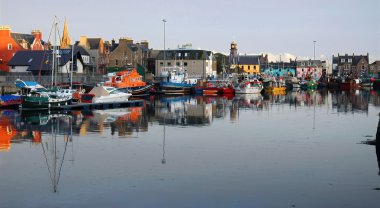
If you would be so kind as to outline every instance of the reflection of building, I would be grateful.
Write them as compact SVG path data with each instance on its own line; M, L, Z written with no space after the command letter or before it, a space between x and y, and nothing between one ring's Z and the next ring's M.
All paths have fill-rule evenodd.
M11 139L15 137L17 135L17 131L14 127L10 122L8 118L4 116L0 116L0 151L7 151L10 149Z
M160 100L156 100L156 108L155 112L156 116L160 123L163 123L171 125L191 126L204 125L210 125L212 118L212 104L204 102L200 100L190 97L177 97L169 98L167 97Z
M333 108L336 108L338 112L352 112L357 111L368 112L369 97L369 93L365 91L361 91L357 93L348 91L339 91L332 94L332 104Z

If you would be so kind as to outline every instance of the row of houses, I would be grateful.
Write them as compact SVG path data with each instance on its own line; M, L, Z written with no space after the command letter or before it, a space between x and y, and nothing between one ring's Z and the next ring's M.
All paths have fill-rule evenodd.
M192 49L190 44L184 45L175 49L160 50L150 49L148 41L134 42L132 38L122 37L116 42L115 40L107 41L100 38L89 38L82 35L79 40L72 44L68 35L66 22L63 35L59 48L57 72L62 74L70 71L73 63L73 74L78 75L84 75L88 76L103 75L110 71L130 65L141 69L140 73L146 73L157 77L168 67L184 67L190 76L200 78L215 77L225 72L243 72L247 74L266 74L276 76L295 76L300 78L310 76L318 79L324 74L332 74L336 76L370 76L378 78L380 70L380 60L369 64L369 54L363 55L341 55L333 56L331 66L326 61L318 60L291 60L276 62L270 62L267 55L242 55L238 53L237 43L232 41L229 55L214 52L210 50ZM15 73L31 73L35 75L52 75L53 53L51 41L43 41L41 31L33 30L30 34L12 33L10 26L0 26L0 70L2 74Z

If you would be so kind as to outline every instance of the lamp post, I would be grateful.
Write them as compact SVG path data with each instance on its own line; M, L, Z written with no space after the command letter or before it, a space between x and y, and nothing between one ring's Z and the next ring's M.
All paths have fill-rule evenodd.
M314 45L314 62L315 60L315 47L316 41L315 40L313 41Z
M313 96L314 94L313 98L314 97L313 101L314 101L313 105L314 103L313 118L313 132L315 129L315 117L316 111L315 107L316 109L316 103L317 105L316 100L316 95L315 97L316 92L312 92L314 93ZM313 41L314 49L313 47L314 51L314 55L313 60L314 58L314 64L316 68L317 66L315 63L315 46L316 42L315 40ZM316 69L314 69L314 79L315 77Z
M166 19L162 19L164 30L164 60L163 67L167 66L166 65L166 44L165 46L166 42L166 24L167 20ZM161 70L162 72L162 69Z

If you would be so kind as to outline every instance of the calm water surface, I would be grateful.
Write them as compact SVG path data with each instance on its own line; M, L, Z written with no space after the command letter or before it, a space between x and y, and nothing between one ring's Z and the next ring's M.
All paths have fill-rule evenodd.
M380 181L378 160L380 156L380 138L375 140L379 122L380 98L376 92L332 92L322 91L318 92L289 92L285 95L254 95L230 97L152 97L146 98L144 107L86 112L82 111L46 114L41 112L25 113L4 109L0 113L0 195L1 207L292 207L380 207Z

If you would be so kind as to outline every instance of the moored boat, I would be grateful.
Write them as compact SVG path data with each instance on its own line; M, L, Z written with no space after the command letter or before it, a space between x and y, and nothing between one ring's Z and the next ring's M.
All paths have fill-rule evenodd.
M97 86L99 87L95 87L87 94L91 95L91 102L94 103L109 103L124 102L128 101L129 97L133 94L127 92L123 92L113 87L103 86Z
M161 73L161 80L158 85L158 87L156 91L156 93L163 94L190 94L191 92L191 88L195 86L196 86L198 79L194 78L188 78L188 75L186 71L179 67L169 67L166 69L168 70Z
M18 107L22 102L22 96L18 95L1 95L0 98L0 108L7 108Z
M50 109L54 107L66 105L70 104L72 98L68 97L60 97L55 94L49 94L45 92L42 92L34 91L29 94L23 97L23 100L21 106L22 110L41 110Z
M109 80L104 83L105 86L109 86L117 88L124 92L128 91L129 92L133 94L131 95L138 95L149 94L150 90L154 86L143 81L143 77L139 74L135 68L128 68L126 69L118 72L114 74L114 73L110 74L109 76Z

